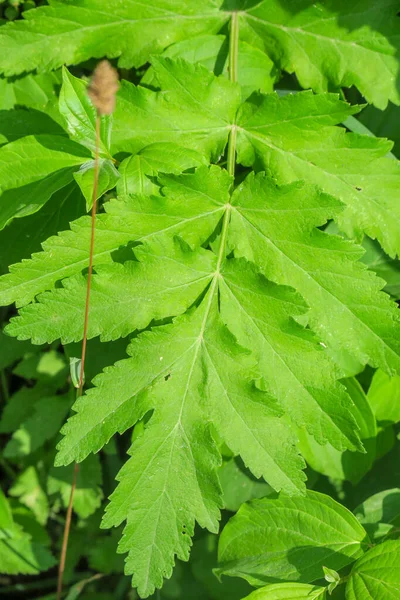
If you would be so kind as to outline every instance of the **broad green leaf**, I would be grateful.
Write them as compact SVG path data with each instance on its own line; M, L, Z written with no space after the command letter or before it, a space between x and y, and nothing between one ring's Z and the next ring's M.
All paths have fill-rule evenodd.
M378 493L368 498L361 504L354 509L354 513L358 519L363 524L371 539L378 539L387 534L395 527L400 527L400 488L393 488Z
M224 35L203 35L174 44L166 49L162 56L175 59L182 58L191 63L200 63L217 75L222 73L229 77L228 64L229 40ZM272 92L274 83L278 76L279 72L270 58L261 48L253 46L245 42L239 41L238 48L238 81L241 85L243 98L247 98L253 91ZM151 66L141 80L142 84L157 86L157 79Z
M387 140L347 133L345 129L331 126L342 121L348 116L358 111L358 107L345 104L333 94L314 96L310 91L279 97L275 94L252 96L240 109L237 117L238 133L238 160L247 166L255 165L257 169L264 169L281 184L301 179L318 185L321 189L342 201L346 208L342 213L336 216L340 228L351 237L355 235L361 237L363 231L373 238L377 238L390 257L400 251L400 212L397 199L400 171L399 162L385 157L392 144Z
M0 189L2 193L0 197L0 228L2 228L15 217L20 217L31 214L39 210L50 198L53 194L70 183L73 179L73 173L88 157L84 148L66 138L59 136L37 135L39 136L29 136L10 143L0 148Z
M264 392L260 391L251 380L253 376L253 361L218 319L214 284L197 310L177 319L173 323L142 334L133 341L128 351L131 357L106 370L103 375L95 379L95 387L76 403L74 409L77 413L62 430L66 437L60 443L57 464L79 461L105 444L116 431L122 432L139 420L150 410L154 412L142 435L134 441L131 451L132 457L123 467L118 477L120 483L113 495L103 523L108 527L128 520L120 546L121 551L128 552L127 573L134 573L133 583L142 595L150 593L162 584L162 577L171 575L174 555L187 561L195 520L215 533L221 500L216 468L220 462L219 453L211 436L208 421L212 422L219 435L245 462L257 477L266 476L273 487L286 489L289 493L299 493L302 489L301 461L294 451L290 431L279 418L280 410Z
M13 110L0 110L0 144L14 141L26 136L49 134L47 135L67 137L67 135L63 128L46 114L43 112L32 109L25 109L20 108Z
M72 182L59 191L54 193L48 202L33 214L11 222L0 233L0 267L2 272L6 272L9 266L22 260L30 258L31 254L41 250L41 243L48 238L69 227L69 223L77 219L85 213L85 204L82 196L75 182Z
M127 261L123 265L115 263L98 267L91 284L90 315L88 338L100 335L103 342L126 336L136 329L145 329L152 319L157 320L183 313L196 299L210 283L216 268L216 255L203 249L194 252L184 243L175 238L174 242L140 246L135 251L136 260ZM35 343L51 342L59 338L65 344L82 339L83 333L83 317L86 299L87 278L81 275L64 281L64 289L58 289L39 295L37 303L28 305L20 311L20 316L13 319L6 331L19 339L30 338Z
M31 414L13 434L3 451L4 457L14 459L31 454L58 433L65 418L69 411L71 404L71 399L69 395L57 396L42 397L35 403Z
M277 498L267 498L256 500L242 506L237 515L231 518L220 536L219 549L219 574L242 577L257 586L275 582L296 581L307 583L323 578L323 566L338 570L355 560L367 549L368 539L366 532L354 516L344 507L326 495L308 490L306 497L290 498L282 494Z
M222 465L218 473L223 495L224 507L228 510L236 512L243 503L254 498L260 498L268 495L273 492L272 488L263 480L257 480L246 468L241 460L237 458L232 458Z
M103 494L101 486L102 482L102 477L101 466L99 456L92 455L82 462L79 466L74 494L73 509L81 518L85 519L95 512L101 504ZM64 508L67 508L70 500L71 488L73 477L74 465L68 465L70 466L54 467L50 470L47 481L47 491L49 495L60 493Z
M172 4L163 0L155 0L150 5L136 0L128 0L122 4L116 0L72 0L67 4L57 0L52 0L51 5L30 11L24 13L24 20L18 23L9 23L0 37L0 70L7 76L37 69L41 71L54 69L64 64L79 63L93 57L119 57L119 65L123 68L142 65L148 61L150 55L161 52L166 46L185 38L206 33L216 33L229 18L229 13L219 12L215 2L211 0L205 0L199 4L197 0L177 0Z
M35 182L39 182L50 175L68 169L72 171L86 160L90 155L83 147L76 143L60 136L37 135L21 138L4 146L0 150L0 158L1 162L0 173L1 179L0 188L2 192L15 188L19 188ZM38 203L42 201L38 198Z
M223 77L216 77L200 64L193 65L183 60L174 61L168 58L153 59L153 68L162 92L157 92L123 81L117 98L117 107L114 114L112 140L112 152L128 152L135 154L150 144L158 142L173 142L199 152L209 159L217 160L224 151L231 125L234 121L236 112L241 100L240 86L229 81Z
M15 526L10 535L9 533L2 539L0 539L0 572L11 575L23 574L26 575L36 575L43 571L46 571L58 563L47 548L42 545L35 542L24 532Z
M327 597L325 595L326 588L322 587L296 583L279 583L266 586L251 593L245 600L323 600Z
M361 5L339 0L318 1L311 3L307 0L264 0L240 14L243 39L251 39L254 45L258 42L281 68L289 72L295 72L301 86L320 92L333 88L356 86L367 99L381 108L385 108L389 99L396 104L400 104L400 99L397 87L399 22L397 18L398 6L396 0L364 0Z
M359 428L359 434L365 450L364 454L360 452L338 452L330 443L323 446L319 445L313 438L304 431L298 430L300 449L308 464L316 471L334 479L347 480L356 485L371 467L376 457L376 442L377 430L375 418L367 399L360 385L356 379L352 378L343 381L354 404L352 413Z
M50 568L56 564L55 560L48 549L43 545L31 539L31 535L23 530L21 526L14 521L7 499L0 488L0 573L12 575L20 574L35 575Z
M37 469L33 466L30 466L20 474L9 490L9 495L18 498L20 502L29 508L34 514L38 522L43 525L46 523L48 517L49 509L48 500L45 491L43 490Z
M334 348L346 348L362 363L368 362L373 366L379 366L391 373L400 368L400 361L399 326L397 308L387 295L379 292L383 284L357 260L363 251L351 242L322 232L317 228L341 211L341 205L336 199L300 182L278 188L263 174L251 175L239 186L233 196L232 222L230 230L230 243L236 248L235 253L255 262L267 277L280 284L293 286L303 297L310 308L309 323L327 346ZM357 281L357 287L348 283L352 281Z
M61 74L58 70L57 72L36 74L30 74L10 80L4 79L0 79L0 106L2 110L8 110L19 106L23 106L35 109L44 112L61 125L62 119L59 113L58 106L58 100L56 93L61 82Z
M387 425L391 423L396 423L400 421L400 376L389 377L386 373L378 369L373 376L368 392L368 400L377 420Z
M328 441L339 449L360 447L357 432L357 426L352 415L353 404L343 387L337 383L338 375L334 365L318 342L311 334L296 323L295 318L305 313L307 308L302 298L291 289L268 282L252 265L242 260L227 261L223 269L223 282L220 289L222 317L242 345L253 350L257 358L266 391L277 398L298 427L306 428L312 436L321 443ZM244 198L243 190L239 189L236 197ZM233 228L235 223L233 215Z
M190 244L204 243L212 233L223 214L224 206L228 200L231 180L227 173L216 167L206 168L199 168L194 174L161 177L162 197L127 196L124 200L113 200L105 204L106 213L97 216L94 261L95 265L110 263L120 248L135 240L150 241L165 235L180 235ZM32 259L10 267L10 273L0 278L0 304L8 304L15 301L18 305L27 304L36 294L53 287L54 283L76 273L87 267L89 256L91 221L89 217L84 217L71 224L71 230L62 232L43 243L44 252L33 255Z
M349 580L346 586L346 600L396 600L400 595L400 572L399 568L400 540L395 541L387 541L373 548L356 562L350 574Z
M179 174L188 169L206 164L206 160L198 153L173 143L155 143L146 147L137 154L129 157L123 160L119 168L119 172L121 177L117 185L117 191L119 195L135 194L146 195L157 194L159 189L155 181L155 177L159 172L164 173L168 173Z
M79 170L73 174L75 180L79 186L86 201L86 209L89 210L92 208L93 200L93 192L95 168L95 162L93 159L82 164ZM115 187L118 181L120 176L118 171L115 167L113 161L106 159L100 159L98 167L98 184L96 200L97 200L104 194Z

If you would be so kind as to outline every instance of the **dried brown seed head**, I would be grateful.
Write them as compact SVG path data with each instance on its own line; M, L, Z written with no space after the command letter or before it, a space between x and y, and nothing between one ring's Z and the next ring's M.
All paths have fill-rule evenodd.
M88 88L88 94L92 102L100 115L109 115L114 111L116 94L119 87L117 72L106 59L99 63L94 71L92 79Z

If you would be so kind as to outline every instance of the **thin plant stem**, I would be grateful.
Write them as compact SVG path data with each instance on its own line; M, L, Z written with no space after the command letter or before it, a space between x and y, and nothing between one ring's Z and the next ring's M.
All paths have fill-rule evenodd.
M84 326L81 359L81 366L79 380L79 385L77 391L77 398L81 397L83 392L84 378L84 370L86 354L89 314L90 296L93 266L97 202L99 167L100 124L100 115L97 113L96 122L96 141L94 171L94 177L92 201L91 222L91 233L89 255L89 260L84 321ZM65 567L72 516L73 500L77 482L77 478L79 470L79 465L75 462L68 507L66 517L62 545L59 567L57 585L57 600L61 600L62 596L63 576Z

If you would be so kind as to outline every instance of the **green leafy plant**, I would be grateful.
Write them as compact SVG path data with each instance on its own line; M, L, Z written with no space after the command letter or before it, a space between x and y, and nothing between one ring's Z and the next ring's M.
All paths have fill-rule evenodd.
M366 577L374 578L374 598L384 599L385 588L399 586L395 565L376 577L399 550L394 515L384 516L394 482L361 492L379 459L398 448L400 347L399 288L400 211L398 202L399 166L388 140L375 137L355 116L369 103L380 109L400 103L397 78L399 29L396 2L366 0L355 7L344 2L226 0L103 3L98 0L53 1L0 28L0 89L4 99L0 119L0 238L14 245L9 255L0 253L0 304L16 304L18 313L5 309L3 385L4 403L0 432L10 435L4 447L5 468L18 471L7 493L44 525L69 505L75 463L81 463L73 505L76 518L70 544L70 576L81 555L102 574L121 573L119 558L110 564L80 540L98 537L113 557L120 533L98 533L101 528L123 527L118 552L127 554L125 570L141 598L153 595L172 574L176 559L187 562L195 536L192 575L179 563L172 581L183 598L195 579L200 598L245 597L251 588L228 589L212 575L222 508L239 512L225 527L219 542L219 573L242 577L253 586L269 586L251 593L250 599L317 598L341 593L345 582L347 600L361 600ZM98 116L86 89L93 58L117 59L123 76L114 114ZM73 386L67 380L67 360L79 358L89 285L87 392L72 405ZM374 492L385 495L379 516L353 515L338 500L352 508ZM12 520L12 502L4 496L4 531L30 539ZM94 249L91 253L92 219L86 214L94 201L99 201ZM98 581L90 572L71 591L71 599ZM26 381L9 398L14 376ZM49 568L55 559L47 557L37 571ZM210 534L195 534L196 523Z
M400 540L381 539L378 545L372 545L367 533L355 516L342 506L325 495L310 491L304 499L276 498L266 498L244 505L226 526L220 538L219 551L220 566L218 574L243 577L255 586L278 580L287 582L268 585L249 595L250 600L326 598L342 585L346 585L346 599L360 599L369 596L378 599L395 598L399 591L400 581L396 565L400 548ZM398 517L399 504L397 490L389 490L369 499L354 512L363 513L363 519L377 522L386 518L382 515L377 516L379 509L383 512L387 499L393 499ZM347 575L341 577L337 571L348 565L353 565ZM319 586L310 584L322 578L322 572L329 585ZM288 583L296 581L309 583Z

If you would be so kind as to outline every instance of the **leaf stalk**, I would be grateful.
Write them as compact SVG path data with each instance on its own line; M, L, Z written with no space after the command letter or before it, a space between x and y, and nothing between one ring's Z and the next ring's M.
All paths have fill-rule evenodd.
M101 124L99 112L97 112L96 121L96 138L95 151L94 178L92 200L91 223L91 233L89 253L89 260L84 320L84 327L81 357L81 366L79 380L79 386L77 390L77 398L81 397L83 393L85 360L86 356L90 300L90 296L93 267L96 218L99 170L100 123ZM61 600L62 596L63 576L65 568L65 564L72 518L72 512L74 495L77 483L77 478L79 470L79 464L75 462L69 501L67 511L60 559L57 584L57 600Z

